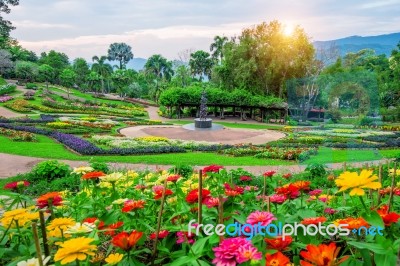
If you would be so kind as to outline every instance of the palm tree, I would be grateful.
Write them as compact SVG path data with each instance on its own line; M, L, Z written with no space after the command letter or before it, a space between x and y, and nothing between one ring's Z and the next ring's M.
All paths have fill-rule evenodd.
M133 59L133 55L131 47L125 43L115 43L111 44L108 50L108 59L110 60L114 60L119 61L119 69L123 69L130 60Z
M159 82L163 80L170 81L174 73L171 60L170 62L165 58L159 54L158 54L151 56L147 61L144 67L146 72L146 73L151 74L155 76L155 100L157 101L160 90Z
M191 54L191 57L189 61L189 65L193 76L198 75L200 75L200 81L202 81L205 74L209 79L211 76L211 71L213 66L215 62L210 56L210 54L202 50L199 50L194 53Z
M109 78L113 71L113 69L111 65L107 63L106 64L107 57L105 56L101 56L100 58L97 56L93 56L92 60L95 62L92 66L92 70L101 76L101 79L102 93L104 93L104 80Z
M226 36L220 37L221 36L216 36L214 37L214 41L210 46L210 51L214 53L212 53L213 58L217 59L221 62L223 58L223 49L224 45L228 42L228 38Z

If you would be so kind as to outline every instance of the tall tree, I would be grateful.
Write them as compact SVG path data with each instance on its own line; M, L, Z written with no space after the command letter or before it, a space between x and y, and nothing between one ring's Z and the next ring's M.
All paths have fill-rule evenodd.
M9 51L2 49L0 49L0 75L3 75L13 69L14 65L14 63L11 59L11 55Z
M210 50L212 53L213 58L214 58L220 61L221 62L223 58L223 49L224 45L228 42L228 38L226 36L220 37L222 36L216 36L214 37L214 41L210 46Z
M44 64L42 65L40 65L38 70L39 72L39 79L46 82L46 88L48 91L48 86L49 82L53 82L54 78L54 70L50 65Z
M73 63L72 68L76 75L76 83L80 88L86 81L86 76L90 73L89 66L85 59L81 58L76 58Z
M189 65L191 69L192 75L199 75L200 77L200 81L202 81L205 75L206 76L211 77L211 71L214 64L214 60L210 57L210 54L202 50L199 50L194 53L191 54L191 59L190 57Z
M31 62L25 61L18 61L17 63L16 61L15 73L17 77L18 78L28 82L31 81L35 80L38 74L38 68L37 64Z
M70 96L70 88L74 86L76 78L76 74L75 73L72 69L67 68L65 69L64 69L60 75L61 84L65 87L67 88L68 98L69 100Z
M3 18L3 13L8 14L9 14L11 10L10 10L9 6L15 6L19 4L19 0L0 0L0 48L5 48L5 47L9 41L10 35L11 30L15 29L15 27L13 27L11 22Z
M127 63L132 59L133 59L133 55L131 47L125 43L115 43L111 44L108 50L108 59L110 60L114 60L119 61L119 69L123 69L125 68Z
M70 65L68 56L66 54L52 50L48 53L42 53L40 58L38 62L40 63L38 64L46 64L50 66L54 69L54 74L55 82L58 83L60 82L60 75L62 71Z
M12 60L15 61L27 61L36 62L38 59L37 55L35 53L24 48L18 44L14 44L16 45L11 45L8 50L9 50L12 55Z
M129 69L128 70L124 69L118 69L113 73L111 77L114 84L117 88L117 91L121 97L125 97L128 93L128 86L132 83L134 79L137 74L138 73L133 70Z
M304 30L297 26L290 36L285 33L283 25L277 21L273 21L269 23L263 23L250 28L244 29L240 37L229 42L224 45L224 58L221 67L216 68L216 74L221 80L223 86L233 88L237 87L245 89L255 93L283 97L285 90L285 82L289 79L299 77L303 77L309 64L314 58L314 48Z
M164 79L170 81L174 73L172 66L172 62L168 60L159 54L154 55L147 59L147 61L144 67L145 71L153 73L158 79Z
M106 64L107 58L106 56L102 56L99 58L98 56L94 56L92 59L94 63L91 70L100 75L101 77L101 83L102 93L106 92L105 91L105 85L104 81L110 78L111 74L113 73L113 69L111 65L107 63Z

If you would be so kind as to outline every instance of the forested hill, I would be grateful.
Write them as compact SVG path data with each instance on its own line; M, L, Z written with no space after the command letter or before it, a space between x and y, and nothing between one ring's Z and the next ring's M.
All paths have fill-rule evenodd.
M389 56L391 52L396 46L400 41L400 32L396 33L382 35L372 36L352 36L340 39L325 41L316 41L313 43L316 48L330 47L334 43L338 48L342 57L349 52L356 52L362 49L366 49L367 48L375 50L377 54L385 54Z

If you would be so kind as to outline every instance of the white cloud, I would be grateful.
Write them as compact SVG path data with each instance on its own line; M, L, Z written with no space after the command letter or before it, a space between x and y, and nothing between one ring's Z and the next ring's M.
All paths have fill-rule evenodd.
M24 20L20 21L14 21L13 24L17 27L21 29L58 29L66 29L73 28L73 26L72 25L64 24L42 23L34 21L28 20Z

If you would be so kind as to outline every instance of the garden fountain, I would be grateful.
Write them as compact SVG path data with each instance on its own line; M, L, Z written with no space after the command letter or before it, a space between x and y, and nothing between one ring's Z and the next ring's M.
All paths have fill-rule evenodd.
M223 129L223 126L218 124L212 124L212 120L211 118L207 118L207 99L205 90L203 90L201 97L200 103L199 118L195 118L194 120L194 124L188 124L183 126L183 128L190 130L202 130L206 131L211 130L216 130Z

